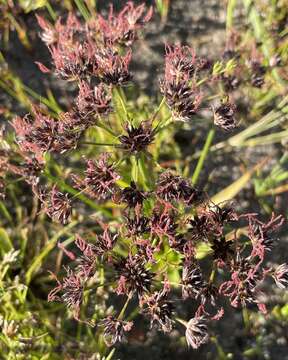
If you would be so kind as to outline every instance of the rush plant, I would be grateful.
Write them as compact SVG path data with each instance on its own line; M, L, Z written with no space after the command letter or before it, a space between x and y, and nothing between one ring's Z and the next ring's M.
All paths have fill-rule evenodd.
M240 212L228 197L222 199L209 197L205 190L195 186L216 129L227 133L236 129L239 123L238 109L231 95L241 81L238 77L239 63L250 77L241 79L260 89L265 82L266 69L256 57L248 63L241 62L231 46L218 61L199 56L191 47L178 44L165 44L165 55L162 75L159 81L159 89L162 96L159 105L154 108L155 101L144 111L137 111L137 105L128 96L133 77L130 68L133 53L132 47L153 15L153 9L129 1L119 13L111 7L107 16L98 15L83 21L72 12L52 23L37 14L41 39L47 45L51 58L46 64L35 61L42 72L78 89L70 106L64 111L53 111L42 104L31 103L28 115L15 117L12 122L14 140L9 129L4 130L1 154L1 189L4 197L9 181L20 181L28 187L35 218L48 216L47 224L55 223L62 235L56 235L32 262L25 276L26 286L30 284L32 277L40 268L43 259L57 244L58 252L45 271L46 276L46 295L49 302L60 302L61 308L56 317L72 317L85 327L96 329L101 346L113 346L127 338L137 324L133 319L139 314L149 320L150 326L166 333L170 333L177 323L182 324L188 345L195 349L209 341L209 325L225 317L225 303L235 308L257 307L264 315L269 311L262 300L263 285L270 277L281 290L288 286L288 264L272 265L266 262L267 255L277 244L277 233L284 223L284 216L272 214L270 219L264 219L254 212ZM175 146L169 139L174 130L201 121L202 112L208 111L211 124L204 148L193 176L185 175L178 168L161 167L162 146ZM195 311L188 318L183 319L179 308L182 301L194 303ZM5 323L6 333L16 331L13 324ZM98 307L99 290L103 292L102 306ZM113 357L114 349L107 358ZM204 247L204 256L199 255ZM63 303L68 313L63 311ZM12 345L7 341L6 348Z

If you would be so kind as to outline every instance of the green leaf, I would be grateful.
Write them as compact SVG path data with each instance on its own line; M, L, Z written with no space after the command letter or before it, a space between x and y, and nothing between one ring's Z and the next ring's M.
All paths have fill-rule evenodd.
M210 245L205 242L200 242L196 247L196 259L200 260L201 259L205 258L205 257L213 252Z
M19 0L19 4L25 12L29 12L45 6L47 1L45 0Z
M215 195L213 196L211 200L216 204L220 204L230 200L234 198L247 184L250 180L255 171L256 171L262 168L266 163L267 159L263 159L265 160L258 164L252 169L247 171L238 179L222 190Z
M51 240L46 244L42 250L32 261L26 273L25 280L27 285L29 284L34 274L40 267L43 261L53 249L55 246L59 238L70 230L78 224L79 223L75 221L70 223L70 224L66 226L51 238Z
M2 256L6 253L13 249L12 241L11 240L9 236L4 228L0 228L0 249Z

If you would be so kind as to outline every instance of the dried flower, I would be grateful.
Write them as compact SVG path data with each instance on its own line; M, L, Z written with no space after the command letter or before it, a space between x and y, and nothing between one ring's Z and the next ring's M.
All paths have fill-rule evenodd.
M230 92L237 89L240 85L241 84L241 80L235 75L227 75L223 74L221 77L222 81L223 81L224 87L226 92Z
M231 257L234 253L232 249L231 248L231 241L227 241L224 235L220 237L215 237L213 240L211 248L212 248L213 252L213 257L215 260L219 260L223 263L225 263L229 257Z
M59 123L59 122L50 117L43 114L40 109L34 106L32 110L34 117L34 121L30 115L27 115L23 118L17 117L14 119L12 124L16 132L18 144L22 152L30 152L34 153L37 159L42 159L42 154L45 152L50 150L62 153L68 150L76 147L79 137L77 133L64 132Z
M183 268L181 286L182 284L182 295L183 299L186 299L190 297L193 298L197 298L205 286L205 282L202 275L202 272L199 266L193 262L185 262Z
M136 236L141 235L150 231L150 219L146 217L142 216L136 216L133 218L126 218L126 224L129 236Z
M57 45L54 45L49 48L55 67L55 73L60 77L67 80L72 79L76 79L98 74L98 61L95 54L97 50L96 46L91 42L85 41L81 43L76 42L65 44L58 43Z
M123 148L131 153L137 153L143 151L145 151L148 146L153 142L154 138L154 132L150 121L142 121L138 127L131 126L128 122L125 127L127 135L120 135L119 140L121 143Z
M193 49L186 46L170 46L166 45L165 64L165 80L168 81L176 79L181 79L184 75L187 79L187 75L191 79L197 70L197 61L195 53Z
M173 215L170 214L166 211L162 211L158 208L154 208L151 219L151 233L160 237L165 236L169 238L174 238L176 234L177 224L175 223L175 219Z
M279 265L272 274L272 276L276 284L280 289L284 289L288 287L288 265L284 263L284 264Z
M165 71L164 80L160 80L160 92L164 95L168 105L172 112L172 115L175 120L184 121L190 120L198 112L202 97L195 83L197 73L200 69L199 66L200 62L197 59L194 52L191 48L187 47L176 46L172 47L166 46L165 67Z
M151 328L155 323L159 327L165 332L171 332L172 328L172 318L173 306L171 301L168 301L168 289L164 287L161 291L154 292L151 296L145 298L143 301L146 307L142 312L147 315L151 318Z
M191 120L197 113L201 104L202 96L198 90L191 88L189 79L183 78L181 82L169 81L165 80L160 82L160 90L166 100L167 104L171 111L173 119L177 121L183 121L185 122Z
M152 13L152 7L149 8L145 16L144 17L145 7L145 3L135 7L133 2L131 1L126 4L126 5L116 17L113 10L113 6L111 4L109 15L106 21L102 16L98 15L98 20L99 26L104 43L108 45L121 44L119 45L131 46L133 42L137 39L137 31L141 28L151 19Z
M186 326L186 331L185 333L186 339L188 346L190 346L194 349L198 349L201 345L207 342L209 338L208 334L207 329L206 319L202 316L197 316L191 319L190 319Z
M250 65L251 67L251 85L257 88L261 88L263 85L265 81L264 78L266 72L266 68L259 62L255 60L253 60Z
M79 137L82 132L91 126L95 125L95 119L91 116L87 116L85 117L81 115L77 109L72 109L72 110L68 112L62 113L59 116L59 128L61 132L73 135Z
M38 197L42 204L42 210L54 221L58 222L62 224L67 224L70 220L72 212L72 204L68 194L64 194L58 190L56 185L54 185L51 191L38 187L34 184L33 189L34 194Z
M214 109L214 124L219 127L226 131L229 131L233 129L237 126L237 123L235 118L236 108L235 104L233 104L227 101L223 101L219 106Z
M75 319L79 319L80 307L83 301L83 293L84 289L83 284L83 278L79 275L75 273L68 267L66 270L67 275L63 278L62 283L58 280L56 276L52 274L57 282L57 286L48 294L48 301L59 301L64 302L67 306L73 310L74 315ZM60 296L57 294L61 292Z
M181 253L185 253L187 249L186 249L189 242L187 239L184 234L177 234L174 236L169 237L168 241L171 248L176 250L180 252Z
M129 322L118 319L110 315L106 318L102 320L101 324L104 328L104 340L107 346L112 346L116 343L118 342L122 342L125 338L124 332L128 332L132 329L133 323L134 322L129 321Z
M95 56L97 63L97 67L98 65L97 71L98 75L103 82L109 85L117 85L121 86L132 80L132 76L129 71L129 65L131 61L132 54L130 50L124 55L120 55L115 51L110 48L100 50L102 51L98 53Z
M135 182L132 181L129 187L124 188L119 194L119 198L120 202L122 202L126 203L129 208L135 209L136 207L140 208L143 204L143 202L147 197L146 193L143 191L137 189Z
M168 202L173 201L179 201L181 200L188 205L198 202L201 197L201 193L195 188L191 185L189 181L179 176L173 175L173 173L169 171L165 171L167 172L162 173L159 178L157 184L156 191L156 195Z
M255 215L253 214L248 216L249 224L248 231L249 237L253 245L253 249L251 255L252 257L257 256L261 259L264 260L265 250L270 251L275 243L275 239L271 234L281 227L284 222L285 218L281 215L276 217L273 213L270 220L266 224L257 219Z
M88 83L84 81L79 81L79 94L76 102L78 110L82 117L89 117L95 115L106 115L110 113L112 109L111 106L111 101L112 99L110 94L102 83L92 89L91 88Z
M154 274L145 268L146 261L144 257L138 255L134 255L129 254L127 258L123 258L114 265L116 270L119 277L117 292L119 294L123 293L128 294L131 292L137 292L139 297L150 290L151 282L153 278Z
M258 266L252 264L249 258L242 258L239 252L236 257L232 262L231 267L232 272L231 276L231 280L222 283L219 289L219 293L230 298L230 302L233 307L238 307L239 303L244 307L248 303L257 303L256 293L256 287L261 279L258 269Z
M36 17L39 25L43 31L40 35L41 40L48 46L49 46L57 42L58 38L58 35L53 26L49 23L42 17L36 14Z
M74 175L73 178L77 188L86 193L93 198L98 199L104 199L113 193L116 181L121 177L116 173L113 164L108 164L108 160L109 156L107 153L103 153L97 161L93 160L87 160L87 168L85 172L86 177L82 180L77 176Z

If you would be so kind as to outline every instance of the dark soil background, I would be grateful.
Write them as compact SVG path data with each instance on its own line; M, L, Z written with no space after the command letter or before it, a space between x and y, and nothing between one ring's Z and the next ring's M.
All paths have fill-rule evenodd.
M132 69L134 73L137 90L151 96L157 96L158 88L158 79L161 73L163 64L164 44L179 42L190 45L196 49L198 53L216 57L222 52L225 46L225 1L213 0L172 0L167 22L161 26L159 16L155 15L151 25L145 31L145 38L141 39L135 47ZM45 90L48 86L59 100L65 109L75 89L72 83L70 88L56 78L42 74L33 62L40 61L49 67L50 57L46 48L38 37L39 28L33 14L22 15L29 31L29 37L32 43L32 49L29 53L19 41L17 35L12 32L9 47L3 50L4 55L10 67L23 81L27 85L39 93L45 95ZM184 328L177 327L169 336L152 331L147 335L140 330L136 333L130 333L129 346L121 345L119 357L126 360L137 360L212 359L218 358L215 345L211 343L196 351L189 351L185 345L181 347L177 344L179 337L184 335ZM207 161L200 180L200 185L205 186L208 176L213 170L213 182L209 185L208 192L212 194L228 185L241 175L239 168L241 163L253 165L268 154L277 156L279 148L275 147L260 149L251 156L251 152L230 152L228 156L219 154L211 156ZM230 352L234 354L233 359L239 360L245 359L242 354L243 350L256 345L254 336L246 334L243 328L241 312L227 307L224 318L211 329L211 334L215 335L226 353ZM277 326L271 332L270 324L259 324L260 331L265 339L264 355L254 355L253 359L262 359L283 360L288 359L287 330ZM205 137L201 136L207 133L207 125L196 124L192 129L186 129L177 135L184 154L188 155L202 148ZM237 203L254 211L260 209L251 186L236 199ZM0 91L0 104L4 104L20 114L26 111L4 93ZM283 256L287 247L287 235L284 233L278 249L274 255L280 263L284 261ZM193 304L188 303L180 310L184 318L189 319L194 313ZM108 11L109 0L97 0L99 10ZM280 300L277 294L270 301L269 308ZM126 1L118 1L114 0L115 8L120 8ZM226 137L219 132L216 137L215 142ZM286 205L283 199L277 211ZM242 15L239 10L238 22ZM199 139L195 144L193 138ZM151 4L152 0L145 3Z

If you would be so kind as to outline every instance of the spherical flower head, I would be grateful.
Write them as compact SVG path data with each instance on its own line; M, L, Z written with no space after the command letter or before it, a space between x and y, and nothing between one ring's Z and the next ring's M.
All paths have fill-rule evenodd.
M182 201L188 205L195 204L199 201L201 197L201 193L195 188L191 185L189 181L179 176L175 175L170 171L167 171L162 173L159 177L157 184L156 190L155 192L157 196L163 199L168 202L173 201L177 202Z
M73 176L73 179L78 189L82 190L86 193L91 197L97 199L104 199L113 194L114 189L116 181L120 179L120 177L115 170L114 164L109 164L108 159L110 154L102 153L97 161L93 160L87 160L87 167L85 173L85 178L81 179L77 176Z
M128 123L126 124L125 128L127 135L121 135L118 140L121 142L123 149L135 154L146 150L149 145L153 142L154 138L154 132L152 128L152 125L150 121L142 121L138 127L136 127Z
M63 279L61 283L54 274L52 274L57 282L57 286L53 289L52 289L48 295L48 301L58 301L62 302L67 305L67 307L73 310L74 318L78 320L79 319L80 307L83 301L84 281L83 277L78 274L73 272L70 268L66 268L66 275Z
M104 328L104 340L107 346L112 346L118 342L122 342L125 338L125 332L127 332L131 331L133 324L133 322L129 321L129 322L118 319L111 315L106 318L102 320L101 324Z
M132 45L137 38L137 32L151 19L153 11L151 6L148 10L145 15L146 8L144 3L136 7L133 2L129 1L123 9L117 14L114 13L113 7L111 4L109 15L107 20L102 17L103 16L98 15L98 20L99 28L104 44L110 45L122 45L128 47Z
M224 130L227 131L233 130L237 125L237 122L235 117L236 111L236 105L228 101L223 101L221 104L214 109L214 124Z
M201 269L198 264L194 263L193 261L189 261L184 264L183 268L181 286L182 284L182 295L183 299L186 299L190 297L193 298L197 298L205 286L206 284L203 278L202 272Z
M72 213L72 203L70 198L68 194L65 194L59 191L55 184L51 190L49 190L41 187L34 183L32 189L34 194L41 202L42 209L53 221L58 222L62 224L67 224L70 220Z
M128 217L126 217L126 223L127 231L129 236L137 236L142 235L146 233L150 232L150 219L144 216L136 216L132 218Z
M140 298L144 293L149 292L154 274L145 267L147 261L144 256L134 255L129 254L127 258L121 260L115 264L115 268L118 274L119 278L119 282L117 290L117 293L124 293L128 295L132 292L136 292Z
M198 89L191 87L190 79L183 75L180 80L176 80L172 79L171 81L164 80L160 81L160 90L166 100L168 106L172 113L172 116L175 121L187 122L194 118L198 111L202 100L202 96Z
M98 65L97 72L99 77L105 84L122 86L126 84L132 80L132 76L129 70L129 66L131 61L132 55L131 49L130 51L129 49L125 55L119 55L117 52L110 48L106 48L97 53L96 53L95 57L97 62L97 67Z
M172 319L173 307L172 302L168 300L168 289L165 288L160 291L155 292L150 296L144 299L143 302L145 306L143 313L147 315L151 318L151 328L154 324L165 332L171 332L172 328Z
M280 289L284 289L288 287L288 265L284 263L284 264L279 265L274 271L272 274L272 276L276 284Z
M207 328L206 319L202 316L197 316L191 319L190 319L186 326L186 331L185 333L186 339L188 346L190 346L194 349L198 349L201 345L207 342L209 338Z
M88 83L82 80L79 84L79 92L76 103L78 110L82 117L92 116L99 115L106 115L110 113L112 109L111 106L111 102L112 98L110 93L108 92L103 83L101 83L97 86L92 89Z

